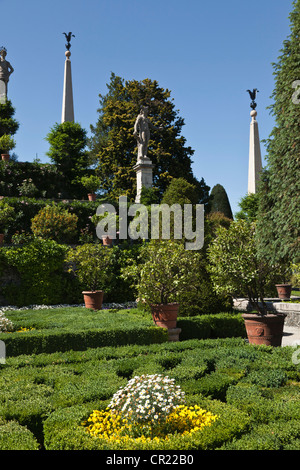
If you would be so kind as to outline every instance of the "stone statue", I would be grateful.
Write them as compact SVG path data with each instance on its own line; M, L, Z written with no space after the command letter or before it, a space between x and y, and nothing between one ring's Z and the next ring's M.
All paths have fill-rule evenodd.
M65 44L67 50L69 51L71 46L70 40L71 42L71 37L75 37L75 35L70 32L68 34L64 32L65 33L61 33L64 34L67 42L66 46Z
M140 113L137 118L134 127L134 131L133 135L137 138L138 152L138 161L151 161L147 156L148 145L150 138L150 128L157 130L162 130L163 126L158 127L154 126L148 118L148 114L149 110L148 106L141 106Z
M260 92L256 89L256 88L252 90L254 91L248 90L247 91L252 101L250 105L250 106L254 111L257 105L257 103L255 101L257 94L257 92Z
M7 97L7 86L9 79L10 75L14 72L14 70L10 63L6 60L7 51L5 47L1 47L0 50L0 98L1 102L5 101Z

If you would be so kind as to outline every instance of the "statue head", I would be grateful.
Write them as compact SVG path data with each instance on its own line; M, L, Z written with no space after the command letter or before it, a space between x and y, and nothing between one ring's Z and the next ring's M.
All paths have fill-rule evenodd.
M140 111L140 113L145 114L143 115L147 116L149 111L149 107L147 106L141 106Z

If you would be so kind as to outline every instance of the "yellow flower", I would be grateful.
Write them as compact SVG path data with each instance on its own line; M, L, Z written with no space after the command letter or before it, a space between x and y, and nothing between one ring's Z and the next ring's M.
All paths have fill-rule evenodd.
M120 416L108 409L103 411L94 410L86 422L82 423L86 428L86 431L92 436L112 442L124 443L129 441L138 442L157 442L169 439L169 435L173 434L176 432L185 435L200 431L206 426L210 426L218 417L210 413L196 405L193 407L188 407L184 405L180 405L173 410L167 417L165 422L158 421L158 424L153 421L149 421L146 425L141 426L137 424L134 426ZM94 424L87 425L90 421Z

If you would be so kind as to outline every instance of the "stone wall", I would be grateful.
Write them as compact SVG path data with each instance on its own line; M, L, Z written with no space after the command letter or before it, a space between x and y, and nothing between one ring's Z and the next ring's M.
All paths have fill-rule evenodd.
M293 300L299 301L300 297L291 299L289 302L285 302L278 299L267 299L266 304L269 311L287 314L285 322L286 326L299 327L300 329L300 303L293 302ZM234 309L244 312L251 311L253 308L247 299L235 299L233 303Z

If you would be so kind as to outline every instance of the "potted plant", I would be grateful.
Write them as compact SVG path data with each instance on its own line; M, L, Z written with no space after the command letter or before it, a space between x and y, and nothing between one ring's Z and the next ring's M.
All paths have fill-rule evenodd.
M89 176L85 176L81 178L81 182L85 189L87 190L88 194L88 198L91 202L96 200L96 192L99 188L100 184L99 182L99 178L95 175L91 175Z
M104 246L112 246L114 237L115 239L116 237L119 224L119 216L113 213L106 212L102 215L94 214L91 218L91 222L95 225L98 238L101 238L102 242ZM98 224L102 224L99 227L98 231L97 227Z
M122 277L126 279L131 278L138 293L139 302L150 308L153 320L157 326L170 329L176 328L180 302L180 294L187 289L193 289L194 273L197 266L196 258L197 254L184 248L184 244L180 241L166 240L152 240L143 245L139 256L137 262L133 262L126 268L122 269Z
M73 272L78 278L81 284L85 290L82 292L86 308L95 310L99 310L102 308L103 296L105 287L111 278L110 269L111 251L99 244L88 243L71 249L67 255L68 272Z
M0 244L3 244L5 234L10 223L12 223L16 218L15 209L4 201L5 200L1 200L0 203Z
M10 150L14 149L16 144L14 139L9 135L8 134L4 134L4 135L0 137L0 147L2 151L1 156L2 160L7 161L8 161L10 157L9 152Z
M228 294L234 297L246 297L255 313L246 313L242 315L244 319L249 342L253 344L263 344L277 346L281 345L285 315L268 312L266 301L266 293L271 292L276 280L281 273L281 267L270 266L268 262L257 255L256 224L242 219L232 222L228 229L220 226L217 230L217 236L208 247L209 272L216 292Z
M289 267L286 261L284 264L283 262L283 266L286 266L286 269L283 269L282 275L281 282L276 284L275 285L277 292L278 298L282 300L289 300L291 295L292 289L292 284L293 283L289 282L292 276L292 269L290 265Z

